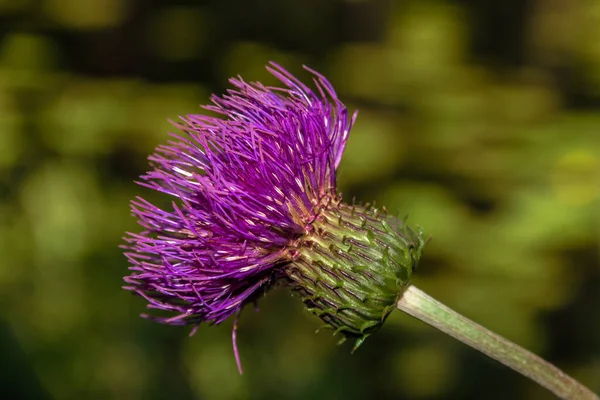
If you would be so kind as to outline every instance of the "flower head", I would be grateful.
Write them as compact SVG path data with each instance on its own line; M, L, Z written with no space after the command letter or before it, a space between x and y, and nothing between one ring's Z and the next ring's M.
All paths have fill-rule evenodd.
M333 88L323 76L307 68L314 75L315 91L309 88L275 63L267 69L285 86L280 88L245 82L239 77L230 81L234 88L221 97L212 96L212 105L203 107L217 116L189 115L174 124L180 131L167 145L160 146L149 158L153 170L142 176L140 184L172 196L170 207L159 207L141 198L132 201L132 210L144 230L125 238L131 274L125 278L129 289L147 299L148 307L171 312L170 316L150 317L160 322L177 325L197 325L203 322L218 324L238 312L248 303L253 301L276 280L284 280L299 292L311 312L318 315L333 329L362 339L381 324L407 281L420 253L422 240L402 223L375 210L344 205L336 188L336 173L354 117L338 99Z

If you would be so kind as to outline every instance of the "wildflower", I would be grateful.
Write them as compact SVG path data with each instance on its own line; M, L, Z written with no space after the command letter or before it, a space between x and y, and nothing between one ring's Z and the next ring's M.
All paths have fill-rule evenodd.
M125 278L127 288L147 299L149 308L170 311L172 315L149 317L162 323L197 326L203 322L218 324L233 315L237 315L246 304L256 301L276 281L285 282L300 295L309 310L337 332L357 339L356 347L372 332L380 327L407 284L421 253L423 242L421 233L415 233L402 222L378 209L344 203L336 187L336 173L355 115L350 116L328 81L321 75L307 68L313 75L316 90L312 90L273 62L267 69L286 87L268 87L258 83L247 83L240 78L230 80L234 88L221 97L212 96L212 105L203 107L218 116L188 115L175 125L181 132L149 158L152 170L142 177L141 185L170 195L174 200L169 208L161 208L141 198L132 201L132 210L144 230L125 239L131 274ZM235 356L240 365L235 341L236 321L233 334Z

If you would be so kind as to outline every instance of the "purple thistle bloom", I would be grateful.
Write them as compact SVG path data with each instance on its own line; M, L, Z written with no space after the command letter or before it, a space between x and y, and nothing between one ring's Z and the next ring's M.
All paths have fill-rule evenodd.
M284 276L279 267L291 263L298 254L296 244L322 209L336 198L336 174L354 117L349 117L347 109L338 99L330 83L321 75L307 68L314 76L315 92L277 65L266 68L286 87L268 87L258 83L245 83L241 77L229 80L235 88L222 97L212 96L212 105L203 107L220 116L188 115L175 125L183 134L172 134L173 140L158 148L149 158L152 170L142 177L141 185L168 194L174 198L170 208L163 209L139 197L132 202L132 210L144 230L140 233L128 233L126 248L131 274L125 278L127 288L148 300L148 308L173 312L169 317L149 317L164 324L197 326L202 322L218 324L235 314L269 288L272 282Z

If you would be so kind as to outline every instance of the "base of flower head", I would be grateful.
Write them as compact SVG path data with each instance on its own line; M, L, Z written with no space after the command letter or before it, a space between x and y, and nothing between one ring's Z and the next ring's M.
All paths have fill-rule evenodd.
M295 261L289 264L285 270L289 283L302 298L310 313L318 316L326 323L326 327L344 335L340 343L349 338L356 338L355 350L372 333L381 327L408 283L421 255L425 243L421 231L415 232L402 221L375 208L349 205L338 201L332 201L314 220L307 228L307 232L294 246Z

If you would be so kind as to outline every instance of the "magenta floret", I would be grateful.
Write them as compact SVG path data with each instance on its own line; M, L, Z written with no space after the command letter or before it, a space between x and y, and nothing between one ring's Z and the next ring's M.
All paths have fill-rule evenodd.
M143 232L127 234L125 247L131 274L125 278L127 288L148 300L148 308L173 312L171 316L150 316L156 321L176 325L197 325L203 322L218 324L239 311L267 289L277 275L277 267L290 261L289 245L297 239L318 212L323 199L336 191L336 173L353 120L328 81L321 75L307 68L314 76L315 92L277 65L272 62L268 69L285 87L268 87L258 83L246 83L240 77L229 80L234 87L221 97L212 96L212 104L204 107L218 116L189 115L174 124L180 131L165 145L160 146L149 158L152 170L141 177L140 185L171 195L173 200L169 208L161 208L139 197L132 202L132 211L143 228Z

